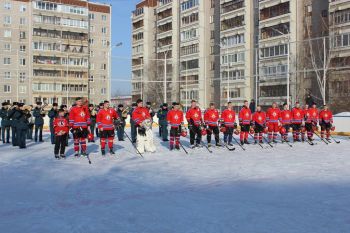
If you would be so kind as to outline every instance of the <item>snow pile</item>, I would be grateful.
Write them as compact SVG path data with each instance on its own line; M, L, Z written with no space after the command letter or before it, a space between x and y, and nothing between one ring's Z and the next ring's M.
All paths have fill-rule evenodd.
M341 113L335 114L334 117L350 117L350 112L343 112Z
M129 141L116 143L116 157L101 158L98 145L89 144L92 166L85 158L73 159L72 144L68 150L68 159L57 161L53 159L52 145L47 142L40 144L29 143L27 150L14 149L8 145L0 145L0 232L52 233L57 232L102 233L106 232L145 233L230 233L235 232L258 233L348 232L350 228L350 160L348 154L350 142L344 138L339 144L326 145L319 141L315 146L299 143L290 148L286 145L279 144L274 148L261 148L256 145L249 145L244 153L238 146L235 152L214 148L212 155L204 149L189 150L189 155L180 152L168 152L167 145L157 138L156 143L158 152L153 154L145 154L143 159L137 156ZM187 147L189 143L182 138L183 144Z

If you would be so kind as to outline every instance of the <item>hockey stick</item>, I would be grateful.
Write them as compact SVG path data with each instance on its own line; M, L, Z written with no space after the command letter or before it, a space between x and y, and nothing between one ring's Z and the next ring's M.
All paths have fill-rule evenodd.
M188 152L184 147L182 143L181 143L179 139L179 144L186 154L188 154Z
M338 144L341 142L337 140L331 135L330 136L334 141L335 142Z
M248 134L251 136L254 141L255 141L255 140L254 136L250 133ZM263 150L264 148L260 143L257 143Z
M245 151L247 149L243 147L243 144L242 146L232 134L232 137L236 143L237 144Z
M330 144L325 140L323 139L320 135L315 132L313 133L322 141L327 145Z
M229 146L225 143L219 138L220 143L222 143L229 151L233 151L237 148L233 147L234 148L227 147Z
M145 158L143 156L134 144L134 142L133 144L131 139L125 131L124 132L125 136L127 137L133 146L136 150L139 155L143 158Z
M268 145L273 148L273 145L267 140L265 136L262 135L263 138Z
M200 144L205 147L208 151L209 153L213 153L212 152L207 145L204 144L202 140L201 139ZM191 127L190 131L196 135L198 133L194 132L194 131Z
M92 162L91 162L89 154L87 154L86 157L88 160L89 164L92 164Z

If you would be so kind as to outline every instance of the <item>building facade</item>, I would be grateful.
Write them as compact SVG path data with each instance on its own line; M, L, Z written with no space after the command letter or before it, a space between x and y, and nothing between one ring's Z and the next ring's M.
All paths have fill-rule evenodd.
M76 97L88 97L92 103L97 103L102 99L110 99L110 74L109 61L111 32L110 21L111 6L80 0L51 0L47 1L27 0L6 0L1 2L0 12L4 17L4 27L0 28L0 46L7 49L1 55L0 71L2 78L3 89L0 93L0 98L4 100L31 103L39 101L49 104L56 102L63 104L72 104Z

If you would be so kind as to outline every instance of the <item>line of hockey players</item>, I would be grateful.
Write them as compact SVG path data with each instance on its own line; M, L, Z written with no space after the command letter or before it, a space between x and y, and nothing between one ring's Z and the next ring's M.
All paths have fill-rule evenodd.
M203 112L198 106L196 101L192 99L190 108L184 113L179 103L174 102L170 110L167 104L163 104L156 114L151 107L151 103L147 102L145 108L141 99L132 105L131 109L119 105L117 109L112 108L107 100L102 103L97 107L78 97L75 104L68 110L67 106L54 104L51 110L47 112L43 109L47 106L38 101L35 108L19 103L3 103L0 111L1 123L1 137L4 143L10 143L10 130L11 132L11 144L20 148L26 148L26 139L32 139L33 130L34 128L34 142L43 142L42 133L44 122L44 118L47 114L50 119L51 144L55 144L54 153L56 158L65 158L65 149L68 145L69 131L73 136L75 156L88 156L87 149L87 141L94 142L95 135L100 138L101 154L106 155L106 145L109 154L115 154L113 146L116 131L119 141L123 141L125 136L132 142L138 153L155 152L155 148L152 129L153 117L157 114L159 127L159 136L165 141L169 141L169 150L180 150L180 137L187 137L187 132L189 132L191 148L202 147L211 147L212 135L215 140L215 146L234 147L232 139L242 146L249 143L249 135L256 144L262 144L265 138L267 143L277 143L277 137L283 142L289 143L289 132L292 131L293 142L305 141L312 143L314 135L319 129L318 124L321 128L320 139L330 142L330 133L334 129L332 113L325 104L322 110L318 110L316 104L306 105L302 108L297 101L291 111L286 103L281 110L275 102L265 113L260 106L257 106L256 112L252 113L247 100L237 115L234 110L232 103L228 102L225 110L220 112L213 103ZM126 116L130 114L131 138L124 132ZM202 137L206 136L207 144L203 143ZM234 134L239 135L239 142L235 139ZM223 135L223 141L220 137L221 131ZM167 135L170 131L170 141ZM184 126L186 120L188 127ZM267 133L267 139L263 135Z

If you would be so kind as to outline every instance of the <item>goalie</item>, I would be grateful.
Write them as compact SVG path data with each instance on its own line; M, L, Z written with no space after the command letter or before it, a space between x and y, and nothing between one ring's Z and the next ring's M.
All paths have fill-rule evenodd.
M153 133L151 128L152 124L152 120L149 111L146 107L143 107L143 103L141 99L140 99L135 103L137 103L137 107L135 109L132 114L132 120L134 121L137 128L137 137L136 146L140 153L148 152L152 152L152 153L156 151L153 138Z

